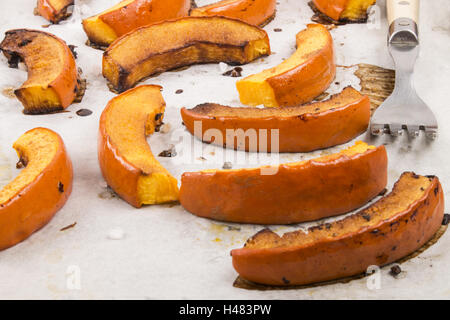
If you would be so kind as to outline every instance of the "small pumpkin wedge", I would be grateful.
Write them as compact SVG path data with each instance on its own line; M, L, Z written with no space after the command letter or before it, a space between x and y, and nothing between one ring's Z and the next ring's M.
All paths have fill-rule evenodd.
M370 120L370 99L351 87L347 87L340 93L325 101L294 107L270 108L241 108L224 106L208 103L197 106L192 109L181 108L181 115L187 130L198 138L206 142L220 145L229 148L248 151L270 152L272 148L272 131L276 130L278 139L276 149L280 152L306 152L329 147L345 143L351 140L366 130ZM256 132L254 141L247 140L244 136L239 139L238 132L244 135L252 130ZM208 131L217 130L221 133L222 141L211 139ZM261 134L262 130L266 133Z
M112 43L104 53L103 58L103 75L110 83L115 90L121 92L133 86L139 81L150 76L173 69L185 66L202 63L226 62L232 64L244 64L252 61L261 56L270 54L270 48L268 36L264 30L241 21L227 18L226 17L187 17L163 22L139 28L134 31L123 36Z
M332 36L324 26L317 24L309 24L306 29L298 33L296 37L297 41L297 51L290 57L277 66L247 77L236 82L236 86L243 104L253 106L262 105L270 107L295 106L309 102L326 90L335 77L336 70Z
M158 126L162 123L165 103L160 92L161 86L145 85L127 91L112 99L102 113L100 120L98 144L98 157L101 170L104 178L110 187L123 199L135 207L140 207L144 204L158 204L178 200L178 190L177 181L154 157L146 140L146 136L152 134Z
M191 4L191 0L125 0L96 15L83 20L83 27L91 43L103 46L107 46L119 37L139 27L162 21L185 16L189 14Z
M376 0L312 0L313 5L321 12L332 19L336 21L361 22L365 22L367 19L367 11L369 7L376 3Z
M262 27L269 23L275 16L276 12L276 0L223 0L212 4L192 9L190 13L191 16L207 16L218 15L238 19L254 25Z
M56 24L60 21L65 19L71 16L71 14L68 10L69 6L74 5L74 0L37 0L37 13L43 17L47 20L55 24Z
M35 128L22 135L13 145L19 156L18 167L26 166L13 181L0 190L0 250L10 247L26 239L33 233L48 223L57 211L62 208L71 194L73 177L72 164L61 137L51 130L44 128Z
M355 145L338 153L310 160L279 165L273 172L260 170L265 167L254 169L210 170L184 173L181 178L180 203L188 211L198 216L230 222L265 224L289 224L316 220L349 212L360 207L376 196L385 188L387 181L387 155L384 146L374 147L358 141Z
M28 79L17 89L14 92L23 105L25 114L36 114L53 112L67 108L76 98L81 86L75 61L74 55L64 41L49 33L37 30L23 29L10 30L6 32L4 40L0 44L0 48L8 60L11 67L17 67L18 62L23 60L27 67L28 73Z
M335 222L322 224L311 228L306 233L301 230L287 233L281 237L266 228L249 239L243 248L232 250L233 266L242 278L257 283L280 286L303 285L337 279L362 274L372 265L382 266L396 261L414 252L430 240L439 229L443 220L444 210L444 195L438 178L433 176L420 176L408 171L402 175L393 188L392 192L367 208L357 213Z

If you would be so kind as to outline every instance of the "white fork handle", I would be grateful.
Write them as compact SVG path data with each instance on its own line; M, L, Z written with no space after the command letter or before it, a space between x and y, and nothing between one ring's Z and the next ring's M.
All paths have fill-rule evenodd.
M388 20L389 26L396 20L400 18L408 18L413 20L417 25L419 21L419 4L420 0L387 0L387 10Z

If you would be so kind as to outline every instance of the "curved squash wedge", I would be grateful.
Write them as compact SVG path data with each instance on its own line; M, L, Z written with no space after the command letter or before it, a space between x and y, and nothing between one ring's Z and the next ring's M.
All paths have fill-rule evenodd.
M199 216L224 221L261 224L289 224L316 220L349 212L360 207L376 196L385 188L387 181L387 155L384 146L374 147L358 141L354 146L335 154L304 161L279 165L274 174L262 174L261 169L210 170L184 173L181 180L180 203L188 211Z
M114 98L110 101L101 116L100 121L98 147L98 155L100 167L104 178L110 187L127 202L136 207L140 207L144 204L156 204L174 201L178 200L178 190L177 181L154 157L146 140L146 136L152 134L162 122L165 105L163 98L160 92L161 87L153 85L145 85L129 90Z
M71 16L71 13L68 12L68 7L74 4L74 0L37 0L37 13L43 17L47 20L55 24L56 24L60 21L65 19Z
M107 46L119 37L139 27L162 21L185 16L189 14L191 4L191 0L124 0L110 8L96 15L83 20L83 27L90 41L98 45Z
M231 64L244 64L252 61L261 56L270 54L270 48L268 36L264 30L241 21L222 17L186 17L139 28L132 32L127 34L113 42L105 52L103 56L103 76L108 79L114 89L121 92L133 86L139 81L147 77L176 68L201 63L212 63L225 62Z
M241 20L253 25L256 25L262 27L266 25L275 17L276 11L276 0L223 0L212 4L192 9L190 15L193 16L213 16L215 15L224 16Z
M382 266L396 261L416 251L431 239L439 229L443 220L444 210L444 195L438 178L431 176L421 176L408 172L403 174L395 185L392 192L364 210L338 221L310 228L307 233L299 230L285 234L281 237L267 229L250 238L243 248L232 250L233 266L243 279L258 283L281 286L294 285L303 285L337 279L362 274L372 265Z
M26 166L13 181L0 190L0 250L8 248L26 239L33 233L48 223L57 211L63 207L71 193L73 173L71 161L66 151L63 141L57 133L45 128L35 128L22 135L13 145L20 158L18 165Z
M181 115L187 130L201 140L229 148L248 151L270 152L272 148L272 131L277 129L278 141L277 152L306 152L329 147L345 143L351 140L366 130L370 120L370 99L351 87L347 87L339 94L332 96L329 100L295 107L273 108L240 108L223 106L209 103L200 105L192 109L181 108ZM253 142L235 136L239 129L244 136L250 129L258 133L262 130L267 134L258 134ZM224 141L210 140L208 130L219 130ZM201 130L195 130L196 125L201 125Z
M324 14L329 17L336 21L361 22L365 22L367 19L367 11L369 7L375 4L376 0L312 0L312 2L317 9Z
M263 105L268 107L294 106L306 103L311 101L325 91L333 80L335 76L336 70L333 45L333 41L329 32L324 26L317 24L310 24L307 28L297 34L297 51L289 58L277 66L263 71L257 74L249 76L236 82L237 89L242 103L251 106Z
M80 89L80 82L74 56L69 48L64 41L53 35L48 33L36 30L21 29L6 31L5 38L0 44L0 49L9 60L10 66L16 67L19 61L23 60L27 67L28 71L28 79L17 89L14 92L17 97L23 104L25 114L36 114L52 112L64 109L70 105L77 96Z

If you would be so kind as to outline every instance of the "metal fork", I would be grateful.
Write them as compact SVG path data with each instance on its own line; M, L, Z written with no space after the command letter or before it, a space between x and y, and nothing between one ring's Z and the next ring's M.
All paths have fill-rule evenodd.
M419 0L387 0L387 5L389 28L388 46L391 55L395 63L396 74L395 79L395 88L391 96L386 99L383 103L376 111L371 121L370 130L373 135L381 135L385 133L389 133L393 136L399 136L403 134L403 130L406 129L411 137L418 137L420 130L424 130L427 137L431 139L435 139L437 135L438 124L436 118L431 110L416 93L413 83L414 66L419 52L419 41L417 24L419 13Z

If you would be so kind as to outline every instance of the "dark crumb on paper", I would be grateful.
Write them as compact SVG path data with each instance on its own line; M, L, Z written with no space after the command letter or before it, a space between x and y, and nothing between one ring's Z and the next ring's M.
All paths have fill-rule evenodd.
M394 277L398 276L402 271L399 265L395 265L391 267L389 274Z
M448 225L450 221L450 214L444 214L443 221L442 220L442 225Z
M183 93L183 90L181 89L179 89L175 91L175 94L179 94Z
M175 146L171 145L169 149L163 151L157 156L162 157L174 157L178 154L177 153L175 149Z
M61 229L60 230L60 231L64 231L72 228L76 226L77 222L75 222Z
M92 111L88 109L80 109L77 111L76 112L77 115L82 117L91 115L92 113Z
M18 162L16 164L16 168L19 169L26 167L27 163L27 161L25 159L21 158L20 158Z
M340 82L335 82L336 85L340 85Z
M205 157L201 156L197 158L198 160L205 161L207 160Z
M224 163L222 168L227 170L228 169L232 169L232 163L230 162L226 162Z
M64 191L64 187L63 183L59 182L58 185L58 191L61 193L65 192Z
M274 28L273 31L276 32L281 32L284 31L280 28Z
M234 77L241 77L242 75L242 71L243 71L242 67L236 67L231 70L225 72L221 75L227 76Z
M98 197L101 199L109 199L116 198L116 194L108 185L104 191L98 194Z
M68 46L72 53L75 59L77 59L78 55L76 51L75 50L76 46L74 45L68 45Z
M228 231L241 231L241 228L236 226L227 226Z

